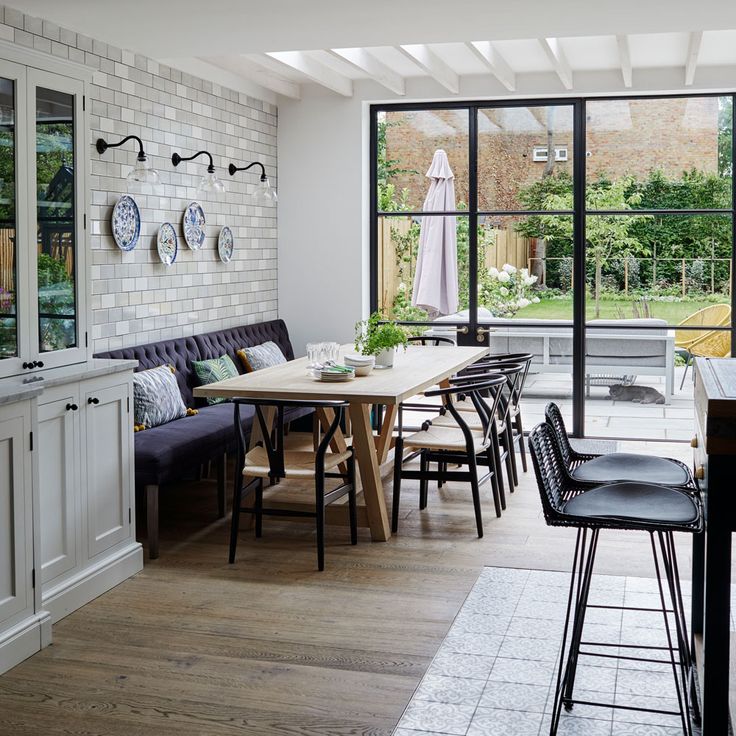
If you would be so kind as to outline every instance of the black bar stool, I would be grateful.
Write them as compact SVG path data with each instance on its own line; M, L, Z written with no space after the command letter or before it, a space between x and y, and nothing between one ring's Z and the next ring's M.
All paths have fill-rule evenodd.
M605 484L583 491L572 481L551 427L545 423L534 428L529 437L529 445L547 525L578 528L550 730L550 736L556 736L563 705L569 711L577 704L679 715L684 735L693 736L687 701L693 700L691 660L687 654L689 648L672 532L699 533L702 529L702 506L698 496L679 489L643 482L622 482ZM605 529L644 531L649 533L661 607L657 610L662 612L667 646L659 647L585 641L582 637L600 530ZM576 700L574 696L575 676L580 656L613 657L624 660L666 663L671 666L678 703L678 711L663 711L627 705ZM588 651L585 646L619 648L626 652L632 649L652 650L653 654L666 652L667 659ZM625 606L596 606L601 609L632 610ZM674 615L674 636L670 624L669 613Z
M650 455L631 453L590 454L577 452L572 448L560 409L555 403L551 402L545 408L546 422L553 430L562 456L572 480L577 484L595 485L620 481L640 481L659 484L684 489L694 492L698 490L689 468L678 460Z

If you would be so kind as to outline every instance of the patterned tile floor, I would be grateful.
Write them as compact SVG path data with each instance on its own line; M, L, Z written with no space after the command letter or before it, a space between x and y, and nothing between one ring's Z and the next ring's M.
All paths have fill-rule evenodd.
M485 567L398 724L393 736L536 736L548 733L556 670L570 579L567 573ZM678 710L671 668L665 664L642 663L587 657L579 661L575 697L668 710ZM679 717L577 705L569 715L564 712L558 732L562 736L679 736L682 732ZM667 645L660 613L589 609L583 639L645 645ZM660 604L655 579L597 575L593 581L590 603L654 607ZM686 611L689 611L689 582L683 581Z

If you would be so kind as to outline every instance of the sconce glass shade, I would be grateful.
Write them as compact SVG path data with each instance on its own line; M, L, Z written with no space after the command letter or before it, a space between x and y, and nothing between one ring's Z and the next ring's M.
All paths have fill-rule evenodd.
M126 177L127 187L127 191L132 194L144 194L159 195L162 191L162 185L160 176L158 171L152 167L148 160L138 158L134 167Z
M212 172L207 172L199 181L196 191L196 196L199 198L205 195L210 194L218 195L226 192L226 185Z
M278 203L278 198L276 190L271 187L267 177L263 177L250 194L250 198L253 203L260 206L266 206Z

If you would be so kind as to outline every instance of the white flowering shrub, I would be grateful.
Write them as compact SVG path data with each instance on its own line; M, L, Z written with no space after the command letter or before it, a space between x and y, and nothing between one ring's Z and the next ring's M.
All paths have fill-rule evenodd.
M491 267L480 281L479 286L479 305L485 307L496 317L513 318L519 310L533 303L537 303L541 300L534 294L533 287L537 280L537 276L530 275L527 268L518 269L510 264L504 264L501 270Z

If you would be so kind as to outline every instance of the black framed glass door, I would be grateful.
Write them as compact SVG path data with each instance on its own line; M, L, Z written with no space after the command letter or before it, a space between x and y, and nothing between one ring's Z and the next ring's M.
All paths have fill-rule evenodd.
M458 343L487 344L492 353L529 352L535 355L527 391L530 426L541 417L547 400L557 401L576 435L682 439L654 429L691 412L691 406L672 406L655 418L635 398L661 380L668 403L685 370L687 337L709 337L700 346L713 352L715 342L730 347L733 267L733 97L701 94L696 96L601 99L565 99L375 106L371 109L372 308L417 330L456 336ZM427 310L415 297L428 224L452 234L457 274L457 310ZM426 175L436 150L444 150L453 175L454 206L426 212L426 198L431 182ZM635 387L610 400L611 386ZM628 424L625 428L612 419L618 412ZM691 324L678 324L704 310Z

